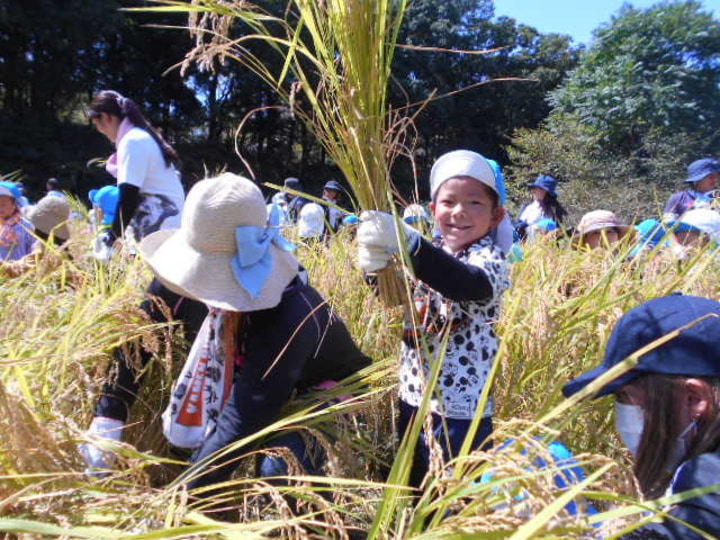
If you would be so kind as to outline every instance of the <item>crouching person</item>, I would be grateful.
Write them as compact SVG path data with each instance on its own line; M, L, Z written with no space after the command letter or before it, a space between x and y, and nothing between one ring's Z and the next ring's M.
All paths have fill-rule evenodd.
M298 393L316 392L318 405L329 400L327 391L321 390L369 365L370 360L360 352L343 323L320 294L299 276L299 263L290 251L294 248L282 236L278 213L271 209L269 218L261 191L251 180L227 173L215 178L198 182L189 193L180 230L156 232L141 241L141 252L163 283L180 294L200 300L209 306L209 314L191 352L207 364L208 373L226 373L224 388L200 405L210 409L209 420L192 461L203 462L213 454L259 431L280 419L281 409ZM305 437L292 432L271 440L267 445L291 451L310 474L322 474L322 455L310 449ZM239 448L215 460L190 480L189 488L199 488L228 480L237 465L237 458L247 452L248 448ZM166 413L165 432L170 433L183 424L182 415L194 410L182 410L193 391L181 380L176 387L171 410ZM281 476L287 474L287 465L282 459L266 455L260 460L260 475Z

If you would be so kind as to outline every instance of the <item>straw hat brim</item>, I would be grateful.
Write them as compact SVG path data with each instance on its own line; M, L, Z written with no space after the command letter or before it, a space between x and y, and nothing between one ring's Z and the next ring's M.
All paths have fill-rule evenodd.
M70 233L66 220L58 225L56 218L52 216L43 214L37 210L37 205L29 210L26 215L27 219L32 223L35 229L49 236L51 234L55 237L61 240L66 240L70 237Z
M585 235L605 229L612 228L616 229L618 232L618 240L622 240L629 235L634 236L638 233L632 226L606 223L601 224L593 225L583 232L581 233L576 232L571 242L571 246L575 247L583 245L585 240Z
M231 266L232 254L199 252L186 242L182 229L162 230L147 236L141 241L140 251L152 268L160 281L171 290L181 295L199 300L212 307L233 311L249 312L272 308L279 304L284 290L298 273L299 264L296 258L290 253L271 245L269 249L273 260L273 269L258 296L254 298L237 282Z

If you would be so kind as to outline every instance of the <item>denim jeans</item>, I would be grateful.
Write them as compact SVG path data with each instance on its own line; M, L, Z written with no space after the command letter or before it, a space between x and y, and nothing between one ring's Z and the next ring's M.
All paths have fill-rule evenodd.
M432 412L433 436L443 450L443 457L446 462L457 456L470 427L472 420L468 419L462 419L444 418ZM425 431L421 430L415 449L409 483L413 487L419 487L428 471L430 459L430 449ZM492 417L488 416L483 418L479 425L470 449L490 449L491 443L484 442L491 435L493 430ZM399 405L399 437L403 437L418 409L400 400Z

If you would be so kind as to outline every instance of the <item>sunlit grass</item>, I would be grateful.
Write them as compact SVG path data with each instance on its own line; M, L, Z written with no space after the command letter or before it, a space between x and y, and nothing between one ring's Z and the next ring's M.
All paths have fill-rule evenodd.
M563 510L569 499L588 500L611 517L622 518L614 508L626 508L637 497L627 455L612 430L609 398L563 409L560 387L570 378L598 362L612 326L622 313L646 299L677 290L718 298L718 261L708 252L679 264L662 253L629 265L621 254L575 252L546 241L525 249L525 260L515 265L498 330L502 340L494 392L497 404L495 450L458 457L451 472L437 462L422 497L411 504L407 490L382 485L392 465L409 464L408 450L399 451L394 419L394 376L399 348L401 309L385 309L354 267L354 243L348 231L326 243L299 247L299 254L314 284L344 319L355 339L376 362L351 388L359 392L356 399L320 412L299 401L291 405L286 418L266 431L270 433L294 425L313 430L328 445L330 475L319 484L301 476L287 489L254 478L255 448L250 442L235 479L210 501L197 499L183 487L185 456L172 452L163 441L159 418L180 359L168 352L168 331L145 322L137 307L150 274L140 261L119 257L109 266L99 266L83 252L89 236L80 230L71 249L75 257L43 276L37 273L1 281L0 294L5 310L0 335L0 419L1 513L0 530L46 537L117 538L154 531L152 538L241 538L274 535L345 538L351 530L371 531L375 538L450 538L458 531L492 537L574 535L590 527L588 517L569 515ZM102 481L86 478L77 449L108 365L110 349L138 339L156 351L141 398L134 408L115 472ZM523 442L560 440L576 453L590 480L575 493L558 489L552 479L556 471L533 468L531 457L500 446L509 437ZM199 512L211 503L231 508L221 522ZM481 474L492 469L492 481L478 482ZM379 508L392 509L378 521ZM533 452L543 454L543 445L538 442ZM291 493L298 504L288 505Z

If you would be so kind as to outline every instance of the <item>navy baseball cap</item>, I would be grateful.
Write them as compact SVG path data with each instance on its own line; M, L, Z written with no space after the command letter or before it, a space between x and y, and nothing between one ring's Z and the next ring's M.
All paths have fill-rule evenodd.
M329 180L323 187L323 189L330 190L332 190L340 192L344 191L342 186L335 180Z
M624 385L645 374L651 373L705 377L720 377L720 303L706 298L676 294L652 299L626 313L617 323L613 330L607 345L602 365L583 374L567 383L563 388L563 394L568 397L578 392L615 366L637 351L663 337L686 326L676 336L651 350L639 358L636 366L604 386L594 397L601 397L615 392Z

